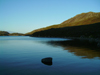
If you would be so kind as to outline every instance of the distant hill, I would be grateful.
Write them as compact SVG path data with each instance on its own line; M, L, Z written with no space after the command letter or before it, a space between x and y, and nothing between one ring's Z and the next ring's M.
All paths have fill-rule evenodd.
M31 32L24 34L27 35L31 35L36 32L42 31L54 28L60 28L67 27L76 26L87 25L91 24L98 23L100 22L100 12L97 13L93 12L89 12L87 13L83 13L76 15L76 16L69 19L61 23L62 24L53 25L46 27L34 30Z
M0 36L9 36L9 32L5 31L0 31Z
M24 36L24 34L20 33L10 33L9 36Z
M10 33L6 31L0 31L0 36L24 36L24 34L20 33Z

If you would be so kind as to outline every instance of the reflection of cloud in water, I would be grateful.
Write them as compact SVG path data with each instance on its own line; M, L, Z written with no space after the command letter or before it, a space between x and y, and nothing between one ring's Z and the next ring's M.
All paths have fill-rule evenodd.
M88 58L88 59L92 59L97 57L97 58L100 58L100 49L97 48L95 45L95 43L91 43L91 46L89 42L84 42L82 43L82 41L81 42L80 41L77 41L77 42L76 41L50 41L46 43L53 46L60 46L64 48L64 50L68 50L68 52L70 52L76 55L76 56L82 56L82 58ZM92 47L91 47L92 46Z

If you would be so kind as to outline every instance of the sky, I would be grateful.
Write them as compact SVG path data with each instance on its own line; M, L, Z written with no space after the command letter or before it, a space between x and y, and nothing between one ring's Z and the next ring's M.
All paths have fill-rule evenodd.
M88 12L92 11L93 12L100 12L100 0L0 0L0 30L14 32L22 33L26 33L34 30L40 28L56 24L59 24L68 19L75 16L75 15Z

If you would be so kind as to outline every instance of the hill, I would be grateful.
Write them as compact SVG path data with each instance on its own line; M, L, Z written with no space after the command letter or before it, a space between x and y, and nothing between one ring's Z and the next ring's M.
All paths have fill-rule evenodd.
M20 33L10 33L9 36L24 36L24 34Z
M97 13L93 12L89 12L87 13L83 13L76 15L76 16L69 19L61 23L62 24L53 25L46 27L34 30L31 32L24 34L27 35L31 35L36 32L42 31L54 28L60 28L67 27L76 26L87 25L96 23L100 22L100 12Z
M0 36L9 36L9 32L5 31L0 31Z
M100 22L98 23L91 24L78 26L74 26L59 28L54 28L46 30L33 33L32 36L41 37L79 37L92 38L100 38Z
M80 25L84 25L96 23L100 22L100 11L99 13L89 12L87 13L83 13L79 14L74 17L67 20L61 23L63 26L63 24L67 24L67 26L73 26Z
M20 33L10 33L6 31L0 31L0 36L24 36L24 34Z

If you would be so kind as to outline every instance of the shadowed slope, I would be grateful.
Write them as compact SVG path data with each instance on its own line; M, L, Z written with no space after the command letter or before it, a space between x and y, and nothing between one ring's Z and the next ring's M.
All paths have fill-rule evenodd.
M77 26L68 27L58 28L54 28L46 30L33 33L32 36L43 37L80 37L84 36L86 38L100 38L100 23L96 23L94 24L85 25Z

